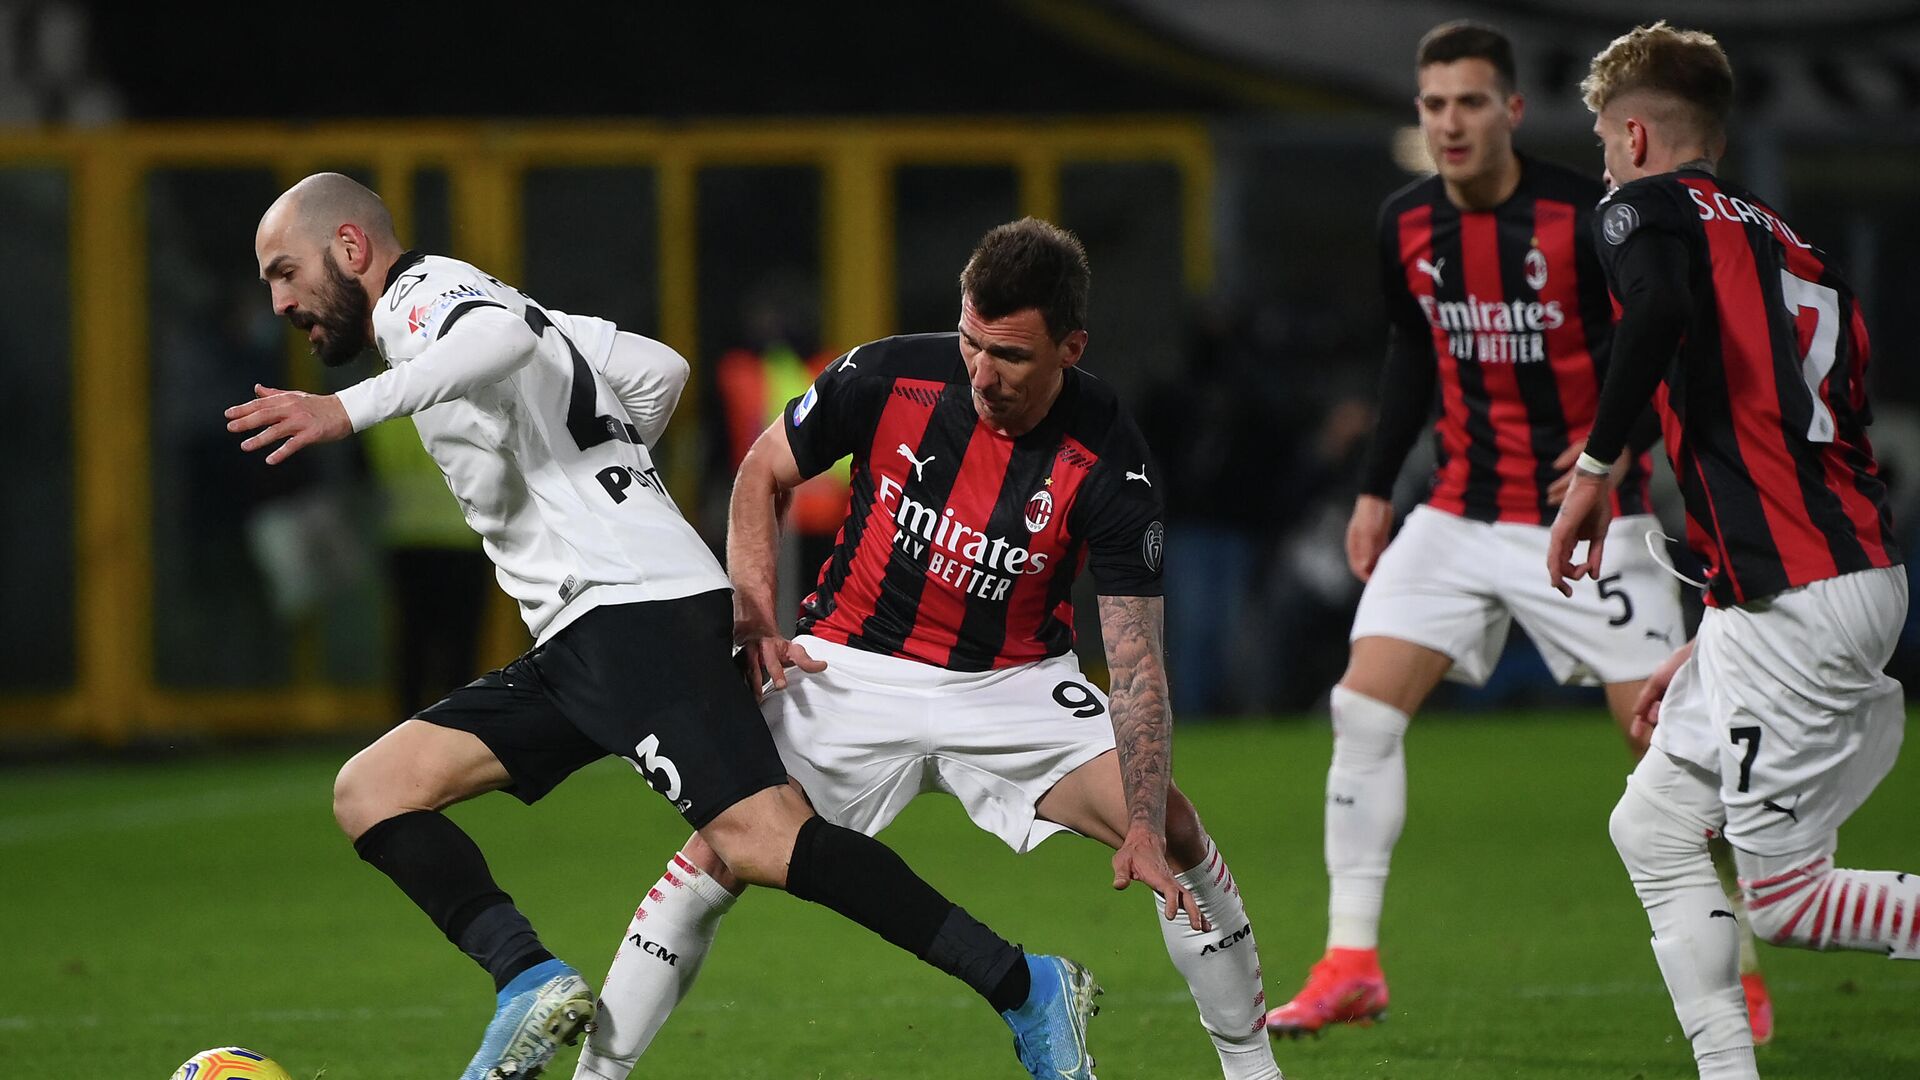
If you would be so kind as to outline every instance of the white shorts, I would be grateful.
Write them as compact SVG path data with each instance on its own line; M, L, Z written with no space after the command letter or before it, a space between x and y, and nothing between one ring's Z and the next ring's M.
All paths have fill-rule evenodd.
M959 798L971 820L1021 853L1066 827L1035 818L1035 805L1061 778L1116 746L1106 696L1081 673L1071 654L1010 668L984 672L958 672L801 636L795 642L828 667L815 675L788 668L786 690L770 692L761 707L782 758L819 813L832 823L873 836L884 828L921 792L941 791Z
M1548 584L1546 561L1550 529L1537 525L1479 522L1423 506L1415 508L1380 559L1363 592L1349 640L1378 636L1400 639L1444 653L1454 661L1448 679L1476 686L1484 684L1502 654L1511 621L1517 618L1538 649L1555 679L1563 684L1596 685L1643 680L1685 640L1677 583L1648 552L1644 537L1658 526L1652 515L1621 516L1610 523L1601 579L1574 583L1574 596L1563 597Z
M1707 609L1690 660L1679 669L1664 698L1652 745L1718 776L1727 838L1736 848L1763 856L1785 856L1816 848L1860 806L1893 766L1904 736L1903 688L1883 672L1905 621L1908 589L1904 567L1854 572L1790 590L1741 607Z

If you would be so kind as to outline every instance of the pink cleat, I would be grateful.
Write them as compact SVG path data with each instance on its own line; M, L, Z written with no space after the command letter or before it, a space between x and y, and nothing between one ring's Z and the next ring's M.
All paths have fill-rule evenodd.
M1772 1040L1774 1032L1773 1008L1763 975L1759 971L1741 975L1741 982L1745 997L1754 1045L1759 1046L1767 1045Z
M1271 1036L1297 1038L1306 1033L1318 1037L1324 1028L1335 1023L1368 1026L1384 1017L1388 1003L1388 988L1379 964L1378 949L1351 949L1331 948L1313 968L1303 989L1290 1001L1266 1014L1266 1027Z

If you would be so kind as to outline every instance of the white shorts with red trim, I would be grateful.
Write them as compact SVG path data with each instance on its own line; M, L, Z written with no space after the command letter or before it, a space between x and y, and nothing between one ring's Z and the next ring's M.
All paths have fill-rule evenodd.
M1689 661L1681 667L1664 696L1653 745L1718 776L1729 841L1737 848L1762 856L1788 856L1818 848L1867 798L1892 767L1904 738L1905 722L1902 686L1883 672L1905 620L1909 590L1904 566L1854 572L1786 591L1740 607L1708 609Z
M814 675L789 667L786 690L769 692L761 708L788 771L801 784L817 811L831 823L872 835L885 828L919 794L936 790L958 797L972 821L1021 853L1065 827L1036 818L1035 805L1061 778L1116 746L1106 696L1081 673L1071 654L990 672L955 672L924 663L865 651L804 635L794 640L828 668Z
M1615 518L1610 525L1600 580L1574 582L1574 596L1563 597L1549 585L1546 570L1549 528L1519 523L1475 521L1426 506L1415 508L1380 559L1363 592L1349 640L1378 635L1404 640L1444 653L1454 661L1449 680L1477 686L1485 683L1502 653L1511 623L1517 619L1538 649L1555 679L1564 684L1591 685L1630 682L1645 678L1684 641L1677 583L1650 554L1645 538L1658 524L1650 514Z

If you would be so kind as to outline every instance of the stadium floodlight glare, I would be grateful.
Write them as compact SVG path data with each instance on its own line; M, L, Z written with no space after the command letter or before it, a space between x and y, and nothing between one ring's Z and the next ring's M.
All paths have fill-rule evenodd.
M1434 173L1436 169L1421 129L1418 125L1406 125L1397 129L1391 137L1389 147L1391 156L1396 165L1409 173L1417 175L1428 175Z

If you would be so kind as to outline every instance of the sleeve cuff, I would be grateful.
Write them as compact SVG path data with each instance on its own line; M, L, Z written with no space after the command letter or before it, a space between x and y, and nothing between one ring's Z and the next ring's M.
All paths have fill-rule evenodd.
M355 433L362 432L387 418L380 415L373 386L374 379L367 379L339 391L336 395L346 412Z
M1589 454L1583 452L1577 460L1575 467L1578 471L1590 476L1609 476L1612 470L1611 465Z

